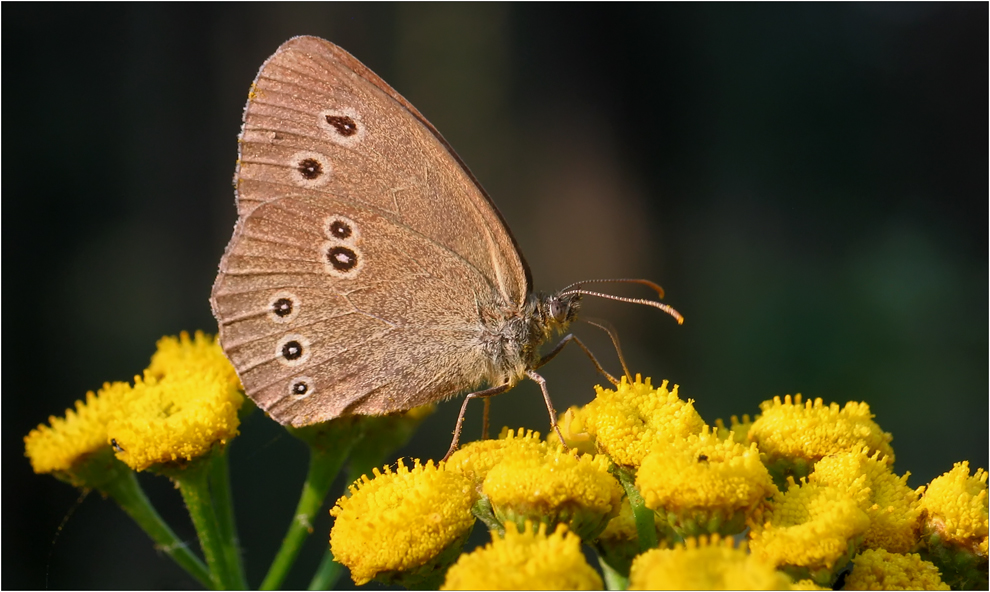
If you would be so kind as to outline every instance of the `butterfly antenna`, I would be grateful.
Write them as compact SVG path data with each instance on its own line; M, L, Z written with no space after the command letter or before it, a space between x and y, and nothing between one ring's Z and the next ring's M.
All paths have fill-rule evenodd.
M608 334L611 339L624 373L629 383L633 382L631 374L628 368L621 349L617 332L612 324L605 320L596 318L579 318L579 320L604 330Z
M577 294L593 296L616 301L647 305L663 311L673 317L679 324L683 324L684 320L683 316L671 306L663 303L647 299L623 297L600 292L581 289L581 285L592 283L633 283L646 286L654 290L661 299L664 295L664 291L659 285L651 281L642 279L602 279L577 282L566 287L560 292L561 296Z

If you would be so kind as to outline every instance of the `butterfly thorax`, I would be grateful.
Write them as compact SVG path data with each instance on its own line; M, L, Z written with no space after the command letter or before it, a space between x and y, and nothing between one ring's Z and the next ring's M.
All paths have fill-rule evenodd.
M514 384L522 378L527 370L536 368L540 359L540 348L555 335L563 332L576 317L580 304L580 294L556 294L531 293L522 307L492 305L479 307L483 327L479 344L483 352L481 359L485 360L487 367L483 373L486 380L490 385Z

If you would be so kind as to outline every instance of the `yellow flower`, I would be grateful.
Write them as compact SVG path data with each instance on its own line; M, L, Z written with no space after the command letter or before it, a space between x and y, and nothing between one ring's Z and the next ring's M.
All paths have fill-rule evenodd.
M581 539L560 523L552 535L546 535L546 524L540 524L535 533L532 524L527 524L523 531L519 531L514 523L507 523L504 539L493 534L493 541L483 548L461 556L448 572L442 590L475 590L479 589L502 590L598 590L603 588L603 583L596 571L587 563L581 549Z
M530 455L506 456L489 470L481 489L491 502L495 514L501 523L513 522L521 527L528 520L550 524L565 523L581 538L589 540L597 536L612 517L618 514L623 492L621 485L608 471L609 461L605 456L577 455L575 451L567 452L555 447L542 456Z
M750 548L753 554L783 569L796 579L810 578L820 585L830 585L835 575L848 561L869 525L869 518L859 507L861 500L853 496L846 490L834 487L823 487L813 483L796 484L790 479L790 486L786 492L775 496L764 523L754 525L751 534Z
M74 466L91 454L110 446L107 430L107 425L112 416L112 410L124 392L130 388L127 383L107 383L95 394L91 391L87 393L85 403L77 401L74 410L66 410L65 419L52 416L48 419L51 427L41 424L24 438L26 455L30 460L33 470L37 473L60 473L72 480L68 475Z
M792 583L789 590L800 591L831 591L833 587L826 587L817 585L812 579L804 579L799 581Z
M428 579L460 550L475 521L470 509L476 498L471 480L457 473L439 469L431 460L424 466L417 459L410 470L400 458L395 472L386 466L384 474L375 469L373 480L365 477L350 487L351 496L342 496L330 512L336 519L330 535L330 546L335 560L349 568L354 582L361 586L376 577L384 582L403 581L403 577Z
M665 518L672 528L682 536L719 533L724 535L740 533L744 530L747 515L777 491L755 445L744 446L732 440L721 440L706 427L701 434L682 439L668 446L659 447L644 458L637 474L636 484L647 506Z
M547 445L540 437L539 432L520 429L516 431L504 427L498 438L471 442L458 449L445 463L445 470L462 474L480 486L491 469L505 458L514 458L529 457L542 458L547 451Z
M133 469L140 471L157 464L188 461L207 453L216 445L226 445L238 432L238 408L231 384L221 372L205 371L167 375L160 380L151 375L135 378L134 386L122 395L112 411L112 418L108 425L108 434L116 443L117 457Z
M666 379L657 389L652 386L649 377L644 383L639 375L631 385L624 376L615 390L605 389L596 385L597 397L586 408L586 432L595 439L599 452L605 453L617 464L629 467L637 467L648 453L656 447L690 435L700 433L705 424L693 406L693 400L684 401L679 398L677 385L668 392Z
M810 474L813 464L825 456L846 451L856 451L865 446L872 452L879 451L889 464L894 462L893 450L890 446L891 435L882 431L874 421L868 405L864 403L849 402L840 410L839 405L835 403L825 406L821 398L802 403L801 395L797 395L792 399L788 394L783 401L778 397L761 404L762 413L750 428L748 436L751 441L757 442L760 450L767 455L766 461L772 473L801 477Z
M944 544L949 544L968 549L986 559L988 550L988 473L981 468L971 477L968 461L955 464L952 470L933 480L927 487L918 490L923 493L921 505L925 513L926 530L938 536Z
M156 351L152 356L151 362L145 373L158 379L188 373L218 373L221 379L229 385L228 391L235 404L240 407L243 397L239 379L234 369L223 352L216 338L197 330L192 340L184 330L178 337L166 336L158 341Z
M736 415L730 416L730 425L727 429L722 419L716 419L716 425L718 436L723 439L731 439L736 442L742 444L748 444L750 441L748 437L749 431L753 425L753 421L748 414L744 414L741 421Z
M856 556L853 569L846 577L844 589L849 590L950 590L950 587L943 582L935 565L927 561L923 561L918 554L899 554L880 549L869 549Z
M684 544L679 543L671 549L652 549L637 557L632 564L629 581L629 590L728 590L732 589L753 590L777 590L790 588L790 578L775 570L773 565L746 552L745 545L737 549L731 538L721 539L717 534L710 537L687 538Z
M895 553L906 553L914 550L919 541L920 514L921 510L918 500L918 493L907 486L908 472L902 478L894 474L889 464L879 457L879 451L872 455L864 448L857 452L849 451L825 457L817 463L809 481L822 485L863 490L860 507L870 517L870 526L864 536L863 544L865 548L882 549Z

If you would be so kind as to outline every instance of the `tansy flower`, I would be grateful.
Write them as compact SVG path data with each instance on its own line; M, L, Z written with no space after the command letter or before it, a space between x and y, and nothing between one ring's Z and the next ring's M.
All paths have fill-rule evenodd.
M857 548L863 534L869 526L869 517L859 508L861 500L854 497L845 489L833 487L823 487L814 483L795 484L791 478L787 491L776 495L763 523L753 525L750 544L752 553L786 571L796 579L810 578L820 585L830 585L838 571L842 569Z
M461 556L449 570L441 590L476 590L480 589L501 590L598 590L603 588L603 582L597 573L586 561L581 549L581 539L560 523L553 534L546 535L546 524L540 524L535 532L532 524L526 524L524 530L520 531L511 522L506 525L505 537L501 538L494 534L492 542L482 548Z
M872 455L864 448L857 452L850 451L825 457L817 463L809 481L820 485L863 490L860 507L870 517L870 526L864 535L863 544L864 548L883 549L895 553L906 553L914 550L919 541L919 524L921 510L918 500L918 493L907 486L908 473L901 478L894 474L889 464L879 457L879 451Z
M229 387L228 392L235 404L240 407L243 397L237 373L224 354L216 338L197 330L192 340L184 330L178 337L166 336L159 340L146 373L158 379L189 373L218 373L219 379L226 382Z
M53 416L49 418L50 426L40 425L24 438L25 453L36 473L52 473L78 486L88 486L73 476L73 468L94 452L111 448L106 426L112 417L112 409L130 388L127 383L107 383L95 395L92 391L87 393L85 403L77 400L74 411L68 408L64 419Z
M952 470L935 479L925 488L919 489L923 494L921 505L925 513L926 526L929 531L936 533L945 542L967 548L986 557L988 548L988 473L982 469L978 469L975 475L971 476L968 461L955 464Z
M666 379L657 389L652 386L649 377L644 383L639 375L631 385L624 376L615 390L596 386L597 396L586 408L585 424L587 433L594 437L599 451L606 454L617 464L629 467L637 467L645 456L656 447L690 435L700 433L705 424L693 406L693 400L682 401L678 396L678 386L668 391Z
M462 474L480 486L491 469L505 458L542 458L548 450L546 443L540 438L539 432L520 429L516 431L504 427L498 438L471 442L459 448L445 463L445 470Z
M591 540L601 532L611 518L618 514L623 492L621 485L608 471L609 461L605 456L578 455L573 451L568 452L555 447L542 456L530 455L506 456L489 470L482 486L483 493L489 498L496 516L503 524L513 522L521 527L528 520L550 524L565 523L581 538Z
M655 510L681 537L718 533L723 535L736 534L744 530L747 515L777 491L755 445L744 446L732 440L721 440L706 427L702 433L679 440L669 446L658 447L644 458L637 474L636 484L643 497L647 507Z
M439 469L431 460L425 466L416 461L410 470L400 458L395 472L386 466L384 474L375 469L373 480L365 477L350 487L351 496L342 496L330 512L336 519L330 535L330 547L336 561L348 567L355 583L361 585L375 578L387 583L398 582L408 586L428 585L459 552L475 521L471 508L476 496L471 480L459 474Z
M858 450L865 446L872 452L879 451L889 464L894 462L893 450L890 446L891 435L882 431L874 421L868 405L864 403L848 402L842 409L835 403L825 406L821 398L802 403L801 395L797 395L792 399L788 394L783 401L777 397L760 405L763 412L751 426L748 436L766 455L766 461L772 474L781 478L791 475L797 478L809 475L814 464L824 456L841 452Z
M112 418L108 425L108 434L116 446L117 457L133 469L140 471L157 464L191 460L207 453L216 445L226 445L238 432L237 402L244 399L234 395L236 389L221 371L204 371L167 375L160 380L151 375L135 378L134 386L122 395L112 411Z
M979 589L987 587L988 546L988 473L981 468L971 477L968 462L955 463L952 470L935 479L926 487L919 488L919 493L923 493L920 503L923 511L922 530L928 552L941 571L943 580L955 589Z
M922 560L918 554L899 554L880 549L868 549L855 557L853 570L846 576L844 589L849 590L950 590L950 587L943 582L936 566L930 562Z
M671 549L652 549L637 557L632 564L629 581L629 590L739 590L778 590L790 588L790 578L775 570L773 565L746 552L745 547L736 548L731 538L721 539L717 534L710 537L687 538L684 544L677 544Z

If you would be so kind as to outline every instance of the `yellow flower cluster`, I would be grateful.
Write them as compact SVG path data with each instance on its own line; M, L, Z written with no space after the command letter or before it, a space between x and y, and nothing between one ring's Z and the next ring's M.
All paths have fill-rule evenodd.
M988 473L983 469L978 469L975 475L971 476L968 462L956 463L951 471L933 480L927 487L920 490L924 494L920 504L925 513L926 530L938 535L944 542L964 548L986 559L988 552Z
M880 549L868 549L855 557L853 569L846 578L844 587L848 590L951 590L942 580L938 568L930 562L922 560L918 554L899 554Z
M513 523L508 523L504 538L493 535L493 541L483 548L461 556L448 572L441 590L598 590L603 588L602 580L597 573L586 561L581 551L581 539L560 523L552 534L546 535L546 525L542 524L534 531L531 523L526 523L522 531Z
M475 521L471 511L476 495L472 482L462 475L438 467L431 461L424 465L416 461L409 469L400 458L396 471L386 467L384 473L374 469L374 478L364 477L350 488L351 495L341 497L330 513L336 518L330 534L330 544L335 560L347 566L356 584L364 584L376 577L401 579L401 572L418 571L413 577L427 577L429 572L445 567L442 563L446 552L458 553Z
M598 452L606 454L618 465L630 467L639 466L645 456L655 448L701 432L705 424L695 409L691 400L681 400L678 395L678 386L669 391L665 380L658 389L651 386L650 378L644 382L638 374L631 384L624 376L615 390L605 389L596 385L597 397L580 412L578 420L583 429L594 441Z
M787 576L775 570L774 565L746 552L745 546L736 549L732 538L722 539L717 535L710 537L688 538L684 544L678 544L671 548L652 549L640 555L633 561L630 573L629 590L788 590L792 582Z
M745 446L732 440L721 440L705 426L701 434L689 436L676 444L656 448L646 455L639 468L636 483L648 507L667 519L668 523L683 536L713 533L734 534L744 531L746 517L777 491L761 459L755 444Z
M750 544L753 554L800 578L809 577L819 583L828 583L834 574L847 563L857 548L863 534L869 526L869 518L860 508L860 501L840 488L820 486L814 483L795 484L792 479L786 491L776 495L762 524L756 524L751 534Z
M610 578L629 576L631 589L668 588L829 589L854 557L862 586L889 586L910 581L930 589L944 586L937 567L909 554L919 549L924 511L930 527L941 539L963 541L986 558L986 472L971 477L963 464L930 485L924 497L907 487L907 475L894 474L890 434L881 431L865 403L831 404L788 396L763 403L761 416L708 426L666 381L656 388L638 376L632 383L624 379L614 390L598 388L598 397L584 408L571 408L559 419L568 450L540 438L538 433L504 430L499 439L468 443L437 468L407 470L457 475L464 493L435 495L432 509L452 503L483 520L492 531L493 541L487 548L461 557L447 575L445 589L584 587L592 584L558 579L557 573L583 574L583 560L566 569L549 566L535 546L564 532L575 543L582 538L596 550ZM334 528L332 544L336 558L350 568L357 584L391 570L440 569L447 544L457 535L434 541L413 518L392 519L389 513L414 496L387 471L362 484L351 499L343 498L333 512L339 523L363 524L363 533ZM359 494L378 482L391 492L377 506L353 505ZM417 550L416 568L403 567L399 548ZM748 544L738 546L719 537L744 532L748 526ZM346 537L355 539L358 551L336 553ZM886 573L870 563L891 556ZM367 566L374 553L385 553L391 558ZM543 534L556 526L556 535Z
M93 453L111 448L119 459L135 470L144 470L155 464L190 460L207 452L216 444L224 444L237 434L238 421L237 412L244 399L235 373L214 339L198 332L192 339L185 332L178 338L166 337L161 340L143 377L136 377L133 384L119 382L106 385L96 393L87 393L86 402L77 401L75 411L67 410L65 418L50 417L49 426L41 425L25 438L25 450L36 473L73 474L75 467Z
M900 477L893 473L890 464L879 458L879 451L870 455L866 447L857 452L851 451L828 456L818 462L809 480L820 485L846 489L853 498L860 500L859 506L869 517L870 525L864 534L863 547L869 549L884 549L893 553L908 553L916 547L919 537L920 515L919 494L907 486L908 473Z
M749 441L756 442L765 455L767 464L795 477L806 476L817 461L828 455L867 447L872 452L879 451L889 464L894 464L894 453L890 446L891 434L883 432L874 421L867 403L848 402L842 409L836 402L826 406L820 398L802 403L801 395L792 396L788 395L782 400L778 397L761 404L762 415L754 421L747 434Z

